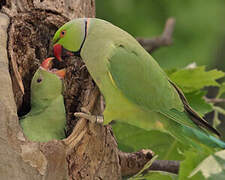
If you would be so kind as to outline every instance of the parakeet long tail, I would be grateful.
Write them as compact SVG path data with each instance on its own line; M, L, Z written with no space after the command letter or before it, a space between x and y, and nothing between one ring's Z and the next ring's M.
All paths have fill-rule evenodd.
M225 142L224 142L221 140L211 135L205 133L201 131L197 130L193 128L185 127L184 130L186 133L187 134L194 139L198 140L200 143L201 141L201 143L213 148L217 148L219 147L223 149L225 149Z

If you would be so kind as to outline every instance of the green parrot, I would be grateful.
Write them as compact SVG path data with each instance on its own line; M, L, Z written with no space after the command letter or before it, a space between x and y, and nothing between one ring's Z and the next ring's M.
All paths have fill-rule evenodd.
M50 71L49 68L51 64L52 58L48 58L44 60L40 67L35 73L31 83L31 111L25 116L20 119L20 124L22 128L24 133L29 140L43 142L49 141L55 139L59 140L65 138L65 133L64 131L66 123L66 116L63 97L61 93L62 93L63 84L61 79L63 78L65 73L65 69L59 70L54 70Z
M213 133L219 136L219 132L211 126L196 112L190 107L183 93L167 76L150 54L129 34L121 29L106 21L94 18L82 18L72 20L58 29L54 36L53 41L54 56L60 61L66 56L71 55L80 56L84 62L90 74L99 88L105 99L106 107L104 111L104 125L113 120L122 121L141 128L149 130L156 129L168 133L181 142L195 147L199 147L199 143L215 148L225 148L225 143L209 133Z

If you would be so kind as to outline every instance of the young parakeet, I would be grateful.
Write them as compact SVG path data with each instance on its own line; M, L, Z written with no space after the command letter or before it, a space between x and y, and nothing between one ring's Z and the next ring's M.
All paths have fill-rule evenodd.
M210 147L214 147L225 148L225 143L213 136L209 134L206 130L219 135L218 131L211 126L196 112L191 108L181 90L168 78L166 74L148 52L128 33L106 21L93 18L82 18L73 20L60 27L53 37L54 49L54 54L57 59L61 61L64 55L72 54L81 57L85 63L88 70L94 80L98 86L105 99L106 104L106 108L104 112L104 123L106 124L113 120L123 121L132 125L149 130L154 129L169 133L183 143L197 147L199 142Z
M64 77L65 71L64 69L51 71L49 68L51 64L52 58L46 58L41 65L34 75L31 84L31 111L19 121L24 133L29 140L43 142L49 141L55 139L59 140L65 138L65 133L64 131L66 123L66 116L63 97L62 94L63 85L62 82L62 78Z

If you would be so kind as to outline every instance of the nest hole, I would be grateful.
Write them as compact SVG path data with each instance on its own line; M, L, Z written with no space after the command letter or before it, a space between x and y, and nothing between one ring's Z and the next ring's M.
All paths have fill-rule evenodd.
M44 59L53 55L51 40L55 32L65 21L65 20L54 22L56 25L51 22L48 18L49 14L46 12L41 12L33 12L33 14L24 14L13 18L9 31L8 51L9 57L9 69L12 81L13 90L18 112L19 117L23 116L29 112L32 107L30 107L30 85L34 74L39 67L40 64ZM77 121L73 114L78 111L79 111L83 104L86 94L86 90L91 87L95 86L90 78L86 68L81 68L84 64L81 59L73 57L69 57L66 61L67 71L64 81L64 93L63 93L67 119L66 133L67 137L72 131ZM23 83L24 89L24 96L18 84L18 80L15 76L15 69L21 77ZM62 68L62 64L56 63L59 61L54 61L54 66L60 69Z
M6 5L6 0L1 0L0 3L0 10L3 8L1 7Z

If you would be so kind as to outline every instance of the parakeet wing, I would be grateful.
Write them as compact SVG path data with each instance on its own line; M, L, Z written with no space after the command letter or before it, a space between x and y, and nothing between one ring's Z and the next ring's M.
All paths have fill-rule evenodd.
M115 85L117 86L128 99L145 109L158 112L183 125L190 126L188 127L196 128L196 125L207 128L215 133L213 128L208 128L201 124L206 124L211 127L201 117L190 119L188 112L185 107L182 97L174 86L169 80L165 73L163 72L159 66L152 57L142 53L138 53L139 51L130 50L121 45L112 47L112 52L108 58L107 56L108 62L109 70Z

